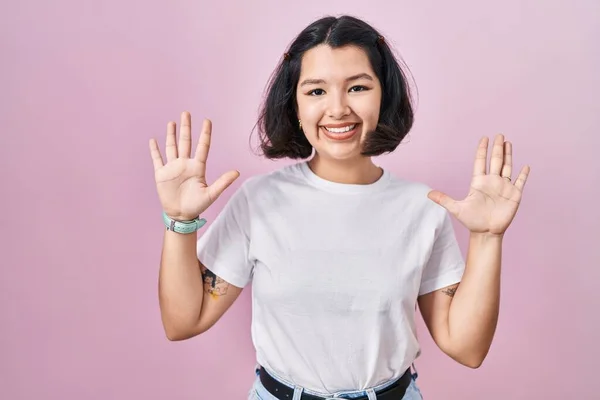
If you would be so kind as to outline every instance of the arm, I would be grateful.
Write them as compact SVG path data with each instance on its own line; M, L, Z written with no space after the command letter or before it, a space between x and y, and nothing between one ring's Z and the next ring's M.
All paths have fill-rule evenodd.
M440 349L459 363L472 368L478 368L482 363L490 348L497 324L499 311L502 235L471 233L465 271L461 283L420 296L418 302L424 321L434 340Z
M159 276L159 299L162 323L168 340L182 340L190 338L204 332L214 325L238 297L242 290L217 277L198 261L196 253L196 244L197 236L193 234L181 234L170 231L165 231Z
M207 270L202 268L207 279L203 279L197 253L197 234L181 234L166 230L163 242L159 275L159 302L162 322L167 336L170 340L183 340L204 332L218 320L238 296L241 290L230 285L226 282L217 280L209 289L215 296L205 296L203 281L211 279L207 275ZM212 132L212 122L205 119L195 152L191 153L192 142L191 115L185 111L181 115L180 135L177 141L176 124L172 121L167 124L166 146L165 150L167 163L165 164L157 142L154 138L150 139L149 144L158 194L162 209L173 219L188 220L202 214L239 176L239 172L235 170L227 172L209 186L206 180L206 167Z
M476 154L472 179L468 195L462 201L458 201L439 191L433 190L427 195L431 200L445 208L471 232L465 271L460 286L454 287L424 295L418 300L424 320L435 341L442 350L462 364L475 368L479 367L488 353L496 328L499 313L501 254L504 234L516 215L522 198L522 193L530 171L530 166L524 166L512 184L512 144L504 139L504 135L496 135L493 146L488 169L487 159L489 140L486 136L480 140Z

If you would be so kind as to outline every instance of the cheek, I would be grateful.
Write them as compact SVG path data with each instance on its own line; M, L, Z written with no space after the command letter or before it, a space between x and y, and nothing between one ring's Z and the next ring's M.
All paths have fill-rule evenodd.
M303 121L303 125L310 126L314 125L320 122L322 118L323 112L322 107L318 101L298 101L298 117Z
M360 112L357 112L358 115L369 130L374 129L377 124L379 120L380 108L377 106L373 106L373 102L371 102L360 109Z
M376 126L379 120L381 101L381 91L377 88L375 88L370 91L354 98L353 104L350 104L353 110L363 122L364 125L370 130Z

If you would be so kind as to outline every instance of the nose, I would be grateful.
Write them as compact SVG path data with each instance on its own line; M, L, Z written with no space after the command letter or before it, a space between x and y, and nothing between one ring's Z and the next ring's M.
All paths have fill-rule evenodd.
M341 93L333 94L329 96L330 103L328 105L328 116L333 119L341 119L346 116L350 115L351 111L347 100L346 94L342 91Z

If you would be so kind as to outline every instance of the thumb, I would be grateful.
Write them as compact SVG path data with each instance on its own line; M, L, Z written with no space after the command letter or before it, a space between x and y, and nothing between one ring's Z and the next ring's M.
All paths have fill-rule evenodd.
M221 194L241 175L238 171L234 170L235 171L230 171L222 175L214 182L208 187L210 199L213 201L212 202L216 201Z
M448 210L452 215L456 216L458 213L458 205L457 201L452 198L444 193L436 190L432 190L428 193L427 197L431 200Z

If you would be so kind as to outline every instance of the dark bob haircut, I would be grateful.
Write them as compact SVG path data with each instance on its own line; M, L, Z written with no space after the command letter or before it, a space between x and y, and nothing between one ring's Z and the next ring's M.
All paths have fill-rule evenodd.
M313 22L300 33L292 43L272 75L267 88L266 98L262 106L257 124L260 136L261 154L270 159L290 158L295 159L304 159L311 156L313 148L298 125L296 98L296 89L300 76L302 57L305 52L321 44L326 44L333 48L348 46L355 46L365 51L382 88L382 99L378 124L374 132L370 132L360 153L364 156L376 156L394 151L409 132L413 124L414 115L409 86L405 76L392 52L382 35L366 22L351 16L326 17Z

